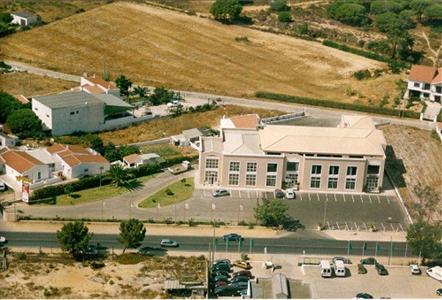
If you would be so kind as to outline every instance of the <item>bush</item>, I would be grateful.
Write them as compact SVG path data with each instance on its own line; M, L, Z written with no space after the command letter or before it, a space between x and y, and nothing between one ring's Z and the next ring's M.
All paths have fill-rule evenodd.
M271 10L276 12L289 11L290 9L290 8L287 4L287 0L274 0L270 5Z
M232 22L238 20L242 11L242 6L239 2L238 0L216 0L212 5L210 11L214 18L219 21L224 22Z
M36 138L40 138L44 136L42 123L38 117L34 113L31 109L24 108L24 109L15 110L8 116L6 124L9 129L15 134L21 138L26 138L31 137Z
M20 109L24 106L14 97L6 92L0 91L0 123L5 123L9 115L10 115L15 111Z
M279 12L278 16L278 20L283 23L289 23L293 21L291 14L289 11L281 11L283 12Z
M354 71L353 75L357 80L361 80L369 78L371 78L371 74L369 70L360 70L355 72Z
M330 4L327 8L327 13L330 18L334 19L343 23L355 26L362 26L368 23L369 19L368 20L368 15L365 7L357 3L348 2L344 1L337 0Z
M324 100L304 97L294 96L260 91L255 93L256 97L281 101L295 103L311 105L327 107L331 108L351 110L372 113L395 116L399 116L411 118L419 119L420 115L419 113L411 111L401 111L389 108L383 108L358 104L340 102L328 100Z

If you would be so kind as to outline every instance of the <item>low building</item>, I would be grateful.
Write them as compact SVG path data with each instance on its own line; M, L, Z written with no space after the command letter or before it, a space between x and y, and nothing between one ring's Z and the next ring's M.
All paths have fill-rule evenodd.
M49 166L25 152L23 151L9 150L0 154L4 163L4 174L18 186L20 186L23 181L33 184L51 178L51 172Z
M53 135L65 135L77 132L93 132L102 130L105 126L106 120L114 118L117 115L124 113L133 107L116 96L108 94L101 95L95 95L82 91L71 91L62 93L33 97L32 100L32 109L42 122L45 128L51 130Z
M192 129L183 130L181 134L177 135L171 137L171 143L175 145L176 146L182 146L182 147L186 146L190 146L195 145L198 141L199 143L199 138L204 135L202 131L200 129L196 128L192 128Z
M296 298L292 295L291 290L296 288L296 284L290 280L282 273L278 273L268 278L257 278L254 280L250 280L247 291L247 295L249 299L289 299Z
M134 154L128 155L124 157L123 158L124 167L129 168L136 168L145 165L149 165L158 164L162 162L163 160L158 154L154 153L148 153L146 154Z
M0 131L0 149L7 148L12 148L16 146L19 140L19 139L17 136L4 133Z
M413 65L411 68L408 80L407 91L404 96L406 99L411 98L418 98L424 100L428 100L436 102L441 103L442 99L442 68L440 68L429 66L417 65Z
M201 137L199 179L201 185L231 188L242 188L270 190L292 187L308 191L337 192L378 192L382 188L384 171L386 142L381 130L376 129L371 118L360 116L343 116L339 127L318 127L283 125L261 125L258 117L245 116L243 120L239 117L222 119L220 137Z
M110 81L106 81L99 77L94 74L91 76L86 75L88 74L84 74L81 78L79 90L82 90L88 93L93 94L112 94L116 96L120 96L119 90L114 82Z
M30 26L36 24L38 21L38 16L28 12L24 11L19 11L21 12L15 12L11 13L11 15L13 19L11 22L12 24L16 24L20 26Z

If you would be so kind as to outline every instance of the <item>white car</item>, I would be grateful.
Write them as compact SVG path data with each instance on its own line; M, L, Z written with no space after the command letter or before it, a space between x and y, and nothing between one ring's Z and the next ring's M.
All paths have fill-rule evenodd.
M417 264L411 264L410 267L411 274L415 275L419 275L421 274L421 270Z
M177 100L174 100L168 103L167 102L167 106L170 108L174 108L177 107L182 106L181 102Z
M289 199L296 199L296 195L294 189L287 189L286 192L286 198Z
M0 191L5 191L6 189L6 184L2 181L0 181Z
M163 247L177 247L180 245L175 241L167 239L163 239L162 241L161 239L160 246Z
M219 190L215 190L212 194L213 197L216 197L229 196L230 194L227 190L223 189L217 189Z
M6 239L4 236L0 236L0 244L2 244L6 243L7 240Z

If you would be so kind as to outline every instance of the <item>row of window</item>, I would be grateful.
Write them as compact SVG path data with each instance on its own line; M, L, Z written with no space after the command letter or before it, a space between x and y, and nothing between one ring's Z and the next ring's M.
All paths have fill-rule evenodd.
M206 169L217 169L219 166L219 160L217 159L212 159L208 158L207 160L206 158L206 166L205 164ZM299 168L299 163L297 162L287 162L286 169L286 170L290 172L290 171L297 172ZM255 162L247 162L246 165L246 171L247 173L256 172L257 170L257 163ZM240 170L240 162L232 161L229 164L229 171L232 172L239 172ZM267 163L267 173L276 173L278 170L278 164L276 163Z
M311 175L321 175L322 171L322 166L320 165L312 165L311 171ZM347 176L356 176L357 172L357 167L353 166L349 166L348 168L347 166ZM331 175L339 175L339 171L340 167L338 166L329 166L329 170L328 174ZM378 174L379 170L379 166L369 166L369 170L373 172L373 171L377 170L377 172L371 174Z

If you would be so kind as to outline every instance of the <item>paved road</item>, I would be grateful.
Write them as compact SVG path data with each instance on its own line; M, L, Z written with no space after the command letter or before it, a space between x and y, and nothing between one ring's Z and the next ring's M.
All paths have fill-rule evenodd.
M252 253L263 253L266 246L268 253L281 254L302 254L305 250L305 254L332 255L362 255L363 242L355 241L351 241L350 252L348 242L329 239L312 239L286 237L277 239L265 239L261 238L253 239ZM7 247L39 247L58 248L59 246L55 233L37 233L15 232L8 232L4 234L8 240ZM179 249L183 251L188 251L203 252L208 251L209 244L214 240L210 237L190 236L148 236L141 247L147 247L158 248L161 239L166 238L177 241L180 245ZM368 242L365 252L365 256L374 256L376 251L376 244L378 248L376 255L383 256L389 256L391 250L392 256L402 257L411 255L407 249L406 244L402 242ZM97 234L93 236L92 244L98 242L105 247L117 249L121 249L122 245L117 240L117 234ZM218 251L226 251L226 244L221 237L217 237L216 243ZM247 252L250 250L250 240L246 237L243 243L241 250ZM238 243L230 242L227 249L230 252L238 252Z
M341 114L356 114L369 115L369 114L352 111L335 109L321 108L310 106L297 104L285 103L274 101L254 100L250 99L203 93L186 91L176 91L179 92L185 97L186 101L192 102L193 101L206 103L211 100L215 99L219 99L225 104L231 104L257 108L271 109L280 110L286 112L292 112L295 110L304 109L307 115L317 118L339 118ZM20 62L7 60L6 63L17 69L22 70L41 75L73 81L79 82L80 77L75 75L67 74L39 68ZM379 123L390 123L394 124L414 127L427 130L431 130L435 128L436 123L411 119L404 119L379 115L375 115L375 121Z

